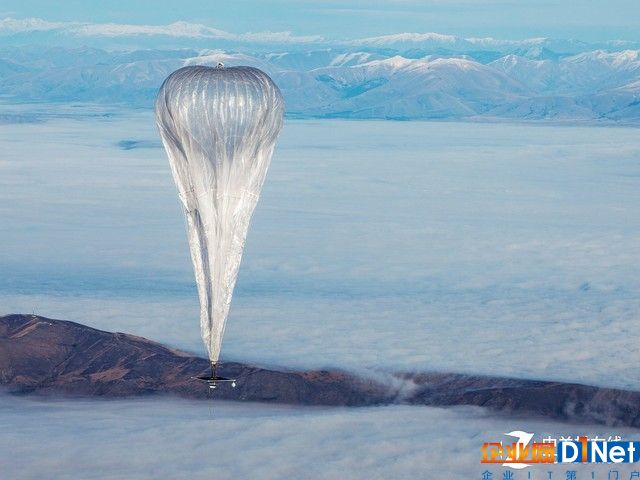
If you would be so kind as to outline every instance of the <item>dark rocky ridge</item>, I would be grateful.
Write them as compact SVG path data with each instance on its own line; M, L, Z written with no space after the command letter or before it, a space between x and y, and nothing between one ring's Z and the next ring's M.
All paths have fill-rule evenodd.
M15 393L56 394L90 397L125 397L166 393L189 398L207 398L207 385L190 377L211 374L208 360L130 334L106 332L72 322L57 320L31 315L9 315L0 318L0 383ZM227 362L220 365L218 374L238 379L238 385L235 389L224 383L216 390L215 396L222 399L312 405L329 405L360 406L388 403L394 401L387 388L370 381L360 379L341 371L277 371L239 363Z
M620 390L575 384L447 373L402 373L389 375L389 382L364 378L339 370L305 371L276 370L227 361L220 366L219 374L239 379L237 389L224 384L216 390L215 397L230 400L283 403L300 405L361 406L396 404L429 405L436 406L475 405L510 414L530 415L568 421L640 427L640 392ZM9 315L0 318L0 384L13 394L60 395L90 397L123 397L162 394L171 394L189 398L207 398L206 386L190 377L209 374L208 361L143 338L121 333L105 332L72 322L49 319L32 315ZM397 384L410 388L392 387Z

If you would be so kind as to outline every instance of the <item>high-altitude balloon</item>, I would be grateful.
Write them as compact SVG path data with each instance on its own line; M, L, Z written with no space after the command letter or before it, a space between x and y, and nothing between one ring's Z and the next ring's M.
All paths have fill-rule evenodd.
M251 217L257 203L277 138L283 123L284 102L280 91L267 74L253 67L224 67L218 64L218 68L199 66L186 67L173 72L163 83L156 99L155 116L168 157L180 200L185 210L189 243L201 308L201 333L212 364L218 361L222 339Z

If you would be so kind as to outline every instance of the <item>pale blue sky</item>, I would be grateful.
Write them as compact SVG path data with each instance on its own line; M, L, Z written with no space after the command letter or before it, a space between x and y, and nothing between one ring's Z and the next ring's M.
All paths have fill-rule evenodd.
M86 0L66 0L62 2L51 2L47 0L7 0L0 8L0 16L10 16L15 18L38 17L53 21L66 21L165 24L180 20L200 23L233 32L260 31L291 31L297 34L317 34L332 39L350 38L404 32L426 32L431 31L466 36L493 36L499 38L519 38L541 36L560 38L574 38L589 41L615 39L640 40L640 2L636 0L583 0L579 1L555 0L526 1L518 0L369 0L365 1L355 0L241 0L210 2L194 0L163 0L134 2L121 0L100 3Z

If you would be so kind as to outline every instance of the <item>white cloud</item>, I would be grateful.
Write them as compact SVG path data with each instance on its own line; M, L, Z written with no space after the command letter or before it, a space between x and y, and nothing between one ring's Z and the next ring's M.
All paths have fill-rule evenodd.
M317 35L297 36L288 31L282 32L250 32L237 34L214 28L205 25L180 21L165 25L148 25L104 23L52 22L39 18L18 19L7 17L0 20L0 34L8 35L27 32L57 31L71 35L84 36L118 37L123 36L166 36L180 38L200 38L221 39L241 42L262 43L306 43L323 41L323 37Z
M45 31L56 30L79 24L72 22L50 22L40 18L15 19L10 17L7 17L0 20L0 32L9 34L14 33L26 32Z
M419 33L413 32L404 32L400 33L357 39L347 43L354 45L363 45L386 46L405 43L416 44L432 43L453 46L470 47L474 46L491 47L502 47L529 46L540 45L551 40L542 37L517 40L507 40L497 39L490 37L468 37L468 38L442 34L434 32Z
M277 43L308 43L321 42L325 39L322 36L316 35L298 36L294 35L290 32L270 32L265 32L247 33L236 36L241 40L254 42Z
M460 38L450 35L445 35L433 32L422 33L404 32L395 34L364 38L355 40L351 43L358 45L379 45L403 42L412 42L416 43L428 41L433 41L445 43L453 43Z
M76 34L91 36L107 36L111 37L120 36L147 35L163 35L175 37L204 38L213 38L236 39L236 35L220 30L208 27L204 25L185 22L175 22L167 25L144 25L122 24L109 23L101 24L89 24L78 26L71 26L70 31Z
M4 478L109 479L148 479L167 478L197 480L255 478L270 480L287 478L360 480L436 478L440 479L479 478L486 467L480 464L481 446L484 441L506 440L503 433L518 429L534 433L536 438L584 435L604 437L615 434L626 440L637 440L638 432L627 428L576 426L542 420L504 418L473 408L446 409L402 406L367 408L313 408L217 402L211 415L209 403L157 398L153 399L117 401L52 401L0 396L3 431L0 437L0 457ZM574 465L578 478L591 478L592 470L598 478L606 478L610 465ZM551 465L548 469L563 475L566 468ZM495 467L493 478L502 478L503 467ZM628 464L617 469L626 473L634 468Z
M349 369L434 370L497 374L640 388L634 354L621 362L621 352L636 352L640 306L640 239L638 155L637 129L410 122L287 121L252 225L223 346L224 358L291 367L337 366ZM122 139L158 140L151 112L119 113L113 119L55 120L41 124L11 124L0 129L0 143L6 164L0 179L0 251L5 252L0 270L13 272L0 278L0 313L25 312L72 320L111 331L125 331L201 353L197 298L180 209L163 150L147 148L124 151L114 146Z

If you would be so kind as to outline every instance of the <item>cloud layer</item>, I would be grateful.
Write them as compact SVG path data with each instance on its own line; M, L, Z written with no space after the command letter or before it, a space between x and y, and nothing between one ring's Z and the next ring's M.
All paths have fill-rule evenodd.
M364 409L311 409L216 403L211 416L208 404L165 399L134 401L44 401L0 396L0 413L3 419L3 434L0 438L0 458L6 478L107 479L127 478L132 480L166 478L198 480L252 478L271 480L286 478L327 479L452 478L479 478L485 469L480 463L482 441L508 441L503 432L522 430L535 433L537 442L546 436L619 435L626 440L637 440L637 432L626 429L567 425L521 418L516 420L489 415L478 409L438 409L426 407L387 407ZM577 466L578 478L590 476L592 471L605 479L611 465ZM543 470L565 475L566 466L551 466ZM633 466L621 465L615 468L627 478ZM497 466L491 469L495 478L505 470ZM531 467L534 473L542 469Z
M442 48L451 48L457 51L468 49L493 50L510 50L535 46L551 48L566 53L575 53L597 48L638 48L639 42L611 39L607 41L590 43L577 40L555 39L540 37L517 39L500 39L489 37L464 37L434 32L401 32L385 35L357 38L348 35L342 38L327 38L317 34L299 35L286 31L275 32L271 31L233 33L200 23L180 21L162 25L149 24L98 23L70 21L51 21L37 17L21 18L5 17L0 20L0 36L5 36L38 32L54 32L83 37L127 37L144 36L149 37L160 36L190 39L211 39L225 40L243 43L260 43L295 44L346 45L370 47L392 47L402 45L415 47L438 46Z
M416 122L288 121L284 129L250 231L223 346L223 357L283 366L462 371L554 379L639 388L635 358L640 293L640 217L637 129ZM126 331L203 353L198 324L198 307L182 217L164 152L159 148L121 149L121 141L158 142L151 113L92 109L43 107L45 123L5 124L0 132L4 163L0 167L0 250L7 253L0 261L0 281L0 312L29 312L82 322L111 331Z
M302 36L294 35L290 32L261 32L236 34L199 24L180 21L165 25L124 24L108 23L58 22L53 22L38 18L15 19L10 17L6 17L0 21L0 34L8 35L20 33L45 32L58 32L70 35L114 37L125 36L164 36L180 38L232 40L238 42L271 43L304 43L319 42L323 40L321 36L314 35Z

